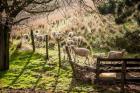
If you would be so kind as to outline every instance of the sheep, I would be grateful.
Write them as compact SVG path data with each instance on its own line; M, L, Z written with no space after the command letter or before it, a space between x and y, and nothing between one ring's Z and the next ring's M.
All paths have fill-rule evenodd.
M120 51L110 51L108 54L108 58L114 59L115 58L123 58L125 54L127 54L126 50L124 49ZM111 61L111 63L112 63L112 62Z
M75 36L71 39L75 42L76 42L76 45L79 46L83 46L84 44L88 44L87 43L84 37L80 36Z
M56 42L55 44L55 42L51 40L50 42L49 40L49 45L48 43L49 48L54 50Z
M72 36L72 40L76 42L78 46L78 36L74 36L73 38Z
M29 35L27 34L23 34L22 39L25 41L29 41L30 39L29 40Z
M77 55L83 57L87 58L86 59L84 62L85 64L86 60L88 60L88 65L89 63L89 59L90 51L86 48L79 48L73 45L72 44L71 48L74 52L76 56ZM75 60L76 60L76 59L75 58Z
M57 41L62 39L62 34L59 32L52 32L51 34L53 38L53 39Z
M64 61L65 59L66 50L65 47L68 46L69 48L70 53L72 54L71 47L69 46L74 45L75 45L75 43L72 39L71 41L71 38L68 37L68 39L67 37L65 41L64 39L61 43L63 51L64 57Z
M66 59L66 55L67 51L66 53L66 47L67 45L65 45L62 47L63 55L64 61ZM70 47L68 45L69 51L70 51Z
M45 35L36 35L36 40L40 42L45 41Z
M44 47L43 41L47 40L46 39L45 35L37 34L35 35L35 39L37 43L37 45L36 43L37 47Z
M76 35L75 34L74 32L69 32L68 35L68 37L72 37Z
M108 54L108 58L121 58L127 53L125 49L121 50L123 51L110 51Z
M75 45L75 42L72 40L66 40L65 42L67 46L74 45Z

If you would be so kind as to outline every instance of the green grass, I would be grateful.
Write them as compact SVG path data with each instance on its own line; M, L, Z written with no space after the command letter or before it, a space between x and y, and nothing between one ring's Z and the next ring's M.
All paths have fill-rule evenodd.
M72 78L72 74L71 69L68 63L69 62L66 62L62 64L64 67L65 68L61 69L58 67L58 60L56 51L52 51L54 50L50 51L50 61L46 62L45 58L43 54L35 53L33 53L29 51L15 51L12 55L11 53L10 64L10 68L8 71L4 72L0 72L0 89L3 88L23 89L33 88L38 89L47 90L51 90L56 92L63 91L61 92L65 92L68 90L71 83ZM80 89L81 86L80 85L78 89L76 86L76 90L77 90L84 91ZM88 91L87 89L86 91ZM91 87L92 89L92 86Z
M57 50L49 50L49 54L50 60L48 61L45 60L45 55L44 57L45 51L44 49L38 49L36 53L32 53L31 51L25 51L13 50L15 51L11 53L10 58L10 68L9 70L4 72L0 72L0 89L8 88L17 89L33 89L31 88L38 90L47 90L55 92L59 92L64 93L71 89L69 88L72 86L73 86L71 90L72 93L87 93L90 91L92 91L92 93L97 90L96 86L92 84L84 84L80 82L76 83L73 85L71 85L72 79L72 71L70 66L68 62L67 61L63 61L62 64L63 68L59 68L58 63L58 56ZM108 93L110 92L102 91L104 92L98 92L101 93ZM94 50L95 54L96 53L100 50ZM103 52L107 52L105 51L100 51ZM110 93L113 93L111 91ZM97 92L96 92L95 93L99 93ZM135 55L134 53L133 55ZM131 56L130 54L129 56Z

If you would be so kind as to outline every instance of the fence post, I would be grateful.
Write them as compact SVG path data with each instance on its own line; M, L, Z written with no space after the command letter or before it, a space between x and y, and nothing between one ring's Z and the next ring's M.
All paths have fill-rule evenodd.
M60 45L60 41L58 39L58 51L59 63L59 67L61 67L61 52Z
M35 52L35 47L34 36L32 28L31 30L31 36L32 44L33 52Z
M99 80L100 76L99 78L100 72L100 57L97 58L96 70L96 74L95 79L96 77L95 83L98 84L99 84Z
M74 66L72 62L72 60L68 46L65 46L66 52L68 56L69 60L69 62L73 71L73 77L76 78L76 76Z
M48 35L46 35L46 59L49 60L49 56L48 45Z
M125 84L126 72L126 61L122 61L123 63L122 62L122 67L121 80L121 93L125 93Z

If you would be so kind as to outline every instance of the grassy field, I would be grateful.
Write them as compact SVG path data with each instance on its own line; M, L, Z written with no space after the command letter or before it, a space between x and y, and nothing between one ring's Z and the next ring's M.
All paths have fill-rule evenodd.
M7 93L7 89L16 89L14 90L20 89L21 92L21 88L22 89L26 91L32 89L38 91L40 90L47 93L66 93L69 91L72 93L117 93L117 91L112 90L109 92L110 90L103 90L96 87L96 85L90 84L84 84L80 82L73 82L72 75L72 71L68 61L64 60L62 60L62 66L63 67L59 68L58 63L58 51L56 50L49 50L49 61L46 61L45 56L45 49L37 49L37 52L33 53L32 51L27 51L12 49L14 51L10 51L10 68L8 71L4 72L0 72L0 92L5 93ZM94 50L94 53L98 53L100 50L96 49L98 50ZM100 52L104 52L106 51L102 51Z
M67 61L62 63L63 67L64 68L59 68L58 63L57 53L54 51L50 51L50 60L48 61L45 60L43 55L38 53L34 53L25 51L26 52L20 51L16 51L11 55L10 64L10 68L8 71L4 72L0 72L0 88L4 88L21 89L29 89L44 90L48 91L47 90L54 92L67 92L71 86L70 87L72 79L71 69ZM94 89L92 85L83 85L79 84L75 86L71 91L79 91L83 92L94 91Z

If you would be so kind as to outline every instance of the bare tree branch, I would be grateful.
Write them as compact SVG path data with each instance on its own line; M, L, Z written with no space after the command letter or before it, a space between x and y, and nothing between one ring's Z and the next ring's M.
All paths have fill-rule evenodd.
M46 4L51 2L52 1L54 0L50 0L44 1L45 0L41 1L38 1L34 0L33 3L36 4Z
M20 22L30 18L31 17L24 17L26 18L22 18L17 21L13 22L13 25L20 23Z

